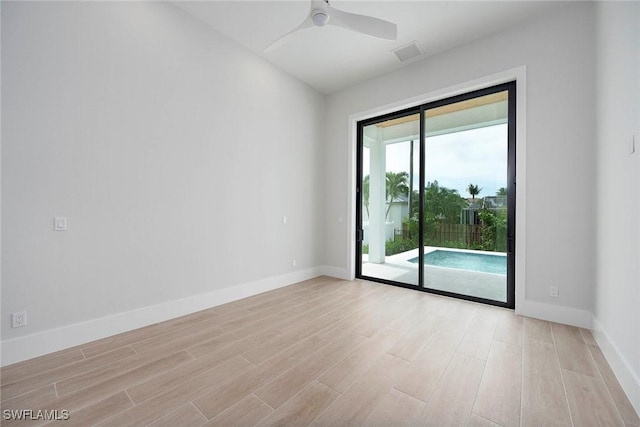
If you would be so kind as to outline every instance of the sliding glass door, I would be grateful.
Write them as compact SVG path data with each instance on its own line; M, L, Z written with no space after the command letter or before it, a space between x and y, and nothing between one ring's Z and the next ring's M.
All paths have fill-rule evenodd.
M515 83L509 83L446 99L359 123L357 227L357 273L358 277L509 307L514 305L515 146Z
M361 239L359 247L360 269L363 276L374 277L413 286L419 285L419 277L417 269L408 259L418 255L418 234L416 229L411 236L409 230L409 220L417 215L418 201L416 194L419 186L420 142L420 112L412 112L408 114L402 113L362 127L360 153L361 175L359 220L361 233Z

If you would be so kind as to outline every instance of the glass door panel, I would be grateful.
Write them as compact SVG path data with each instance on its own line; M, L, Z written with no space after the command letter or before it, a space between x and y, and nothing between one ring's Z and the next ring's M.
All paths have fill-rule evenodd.
M420 114L416 113L385 120L362 127L361 136L359 203L361 238L359 242L360 257L360 276L415 286L419 284L418 265L411 260L418 257L419 237L418 227L420 140Z
M423 239L424 288L500 302L507 304L507 214L509 129L508 116L508 89L452 103L437 105L424 111L424 186Z

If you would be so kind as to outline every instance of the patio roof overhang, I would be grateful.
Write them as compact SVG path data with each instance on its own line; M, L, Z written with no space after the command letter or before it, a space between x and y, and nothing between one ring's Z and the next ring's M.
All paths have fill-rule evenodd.
M453 133L507 123L508 111L507 92L500 92L483 97L446 105L428 110L425 124L426 130L425 136L428 137ZM420 129L419 113L407 116L386 121L365 127L364 132L364 145L369 148L372 141L383 141L386 145L419 139Z

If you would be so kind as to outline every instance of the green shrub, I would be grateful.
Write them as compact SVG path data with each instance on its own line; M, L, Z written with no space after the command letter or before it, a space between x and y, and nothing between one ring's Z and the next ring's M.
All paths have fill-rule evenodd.
M408 251L417 247L417 244L411 239L396 238L396 241L387 241L385 244L385 250L386 256L394 255L400 253Z

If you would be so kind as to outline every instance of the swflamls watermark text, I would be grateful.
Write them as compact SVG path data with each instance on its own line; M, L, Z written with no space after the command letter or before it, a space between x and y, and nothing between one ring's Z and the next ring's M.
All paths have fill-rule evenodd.
M11 410L7 409L2 411L2 416L4 420L35 420L58 421L68 420L70 416L69 410L64 409L62 410L33 410L29 409Z

